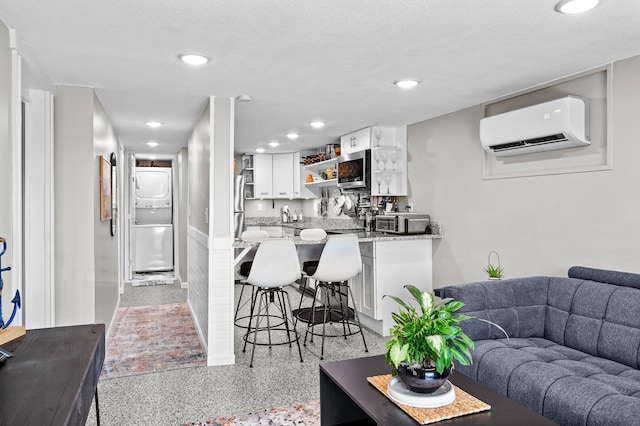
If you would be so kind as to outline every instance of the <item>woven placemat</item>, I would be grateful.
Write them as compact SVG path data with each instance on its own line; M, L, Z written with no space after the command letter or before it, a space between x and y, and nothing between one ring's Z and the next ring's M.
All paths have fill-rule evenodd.
M367 380L400 408L420 424L424 425L469 414L490 410L491 406L478 399L453 385L456 397L454 402L445 406L434 408L419 408L399 403L390 398L387 393L387 388L389 383L392 378L392 374L383 375L368 377Z

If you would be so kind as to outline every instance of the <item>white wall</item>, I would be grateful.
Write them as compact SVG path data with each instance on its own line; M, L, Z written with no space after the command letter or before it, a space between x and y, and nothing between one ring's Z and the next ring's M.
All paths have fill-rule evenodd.
M11 82L12 71L9 32L8 28L0 20L0 150L0 156L3 160L0 170L0 200L4 200L3 206L0 210L0 236L7 239L8 247L7 251L2 257L2 267L11 266L12 254L12 243L14 238L13 231L12 204L12 175L13 171L12 162L12 138L9 124L11 119ZM11 312L12 306L10 301L15 291L12 282L12 273L8 271L2 274L4 287L3 312Z
M179 248L178 253L178 269L180 276L178 277L182 283L188 283L187 252L187 238L188 216L188 182L189 176L188 149L185 147L180 150L178 154L177 161L178 165L177 169L178 173L178 192L179 196L177 208L179 209L178 220L177 226L179 230L178 235L178 244Z
M209 202L209 183L211 123L210 120L210 108L208 101L188 141L189 177L189 226L193 227L208 236L209 226L204 217L208 214Z
M95 270L94 247L94 220L99 213L94 194L97 189L94 176L98 163L94 155L93 138L93 89L85 87L58 86L55 94L54 145L55 243L55 277L56 287L55 296L56 326L95 323Z
M234 349L234 308L233 251L234 232L232 212L233 204L233 178L234 116L234 98L210 97L212 138L211 142L210 197L209 258L209 301L208 310L209 314L207 364L212 365L234 364L235 360Z
M204 348L208 349L208 326L209 322L208 299L209 254L208 237L209 229L204 217L205 208L209 207L209 159L211 134L210 125L210 107L208 101L188 140L188 203L187 256L189 283L188 300L194 321Z
M54 188L55 194L55 296L56 326L92 323L104 323L109 327L117 305L118 297L118 259L117 238L110 235L110 221L100 221L100 190L99 186L100 166L100 154L108 157L111 152L117 151L117 139L109 121L92 88L62 85L57 87L55 98Z
M498 250L506 277L537 275L566 276L569 266L578 265L635 272L640 272L636 255L640 252L640 199L637 195L637 184L640 180L640 155L638 111L640 107L640 56L613 64L612 115L613 170L607 171L488 180L481 179L482 152L479 142L478 128L482 113L481 105L411 125L408 129L409 179L410 185L409 202L414 202L415 210L431 214L432 220L443 224L444 239L434 241L434 287L481 280L489 251Z
M93 172L93 185L94 191L93 202L96 209L93 217L94 223L95 275L95 322L110 325L116 310L119 298L118 249L120 234L116 232L116 236L111 236L111 221L100 221L99 212L100 194L100 155L104 156L108 161L112 152L117 154L118 148L118 141L109 119L96 95L93 96L93 140L95 168Z
M207 365L231 364L235 362L233 343L234 326L233 321L233 252L232 193L234 118L234 99L210 97L189 138L188 148L189 166L189 195L190 211L188 231L188 245L189 303L199 336L207 352Z

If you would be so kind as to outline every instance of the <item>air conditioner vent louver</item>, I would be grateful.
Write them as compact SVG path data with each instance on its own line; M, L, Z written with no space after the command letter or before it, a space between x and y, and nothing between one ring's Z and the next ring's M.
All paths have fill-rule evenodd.
M567 141L568 139L564 133L560 133L554 135L546 136L525 140L501 144L493 145L489 147L493 152L501 151L518 148L529 146L553 143L560 141Z
M560 99L485 118L480 121L480 138L483 149L498 156L508 156L580 146L589 145L588 130L588 108L583 99L572 97L566 97Z

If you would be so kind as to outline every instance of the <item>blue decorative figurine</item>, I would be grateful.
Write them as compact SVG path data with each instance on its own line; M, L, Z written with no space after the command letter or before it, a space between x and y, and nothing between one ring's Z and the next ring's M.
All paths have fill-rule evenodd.
M19 291L17 289L13 299L12 300L13 305L14 303L13 311L8 321L5 323L3 318L2 307L2 291L3 287L2 274L3 272L11 270L11 267L2 268L2 263L1 258L5 253L7 248L7 244L5 238L0 237L0 242L3 246L2 250L0 253L0 330L7 328L12 322L16 314L18 308L20 308L21 302Z

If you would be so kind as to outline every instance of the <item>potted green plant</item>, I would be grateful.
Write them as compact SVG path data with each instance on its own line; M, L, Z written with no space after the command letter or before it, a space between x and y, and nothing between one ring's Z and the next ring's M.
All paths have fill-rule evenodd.
M500 263L500 258L497 252L493 251L490 251L488 257L488 264L484 271L487 275L489 280L500 280L503 276L503 269ZM491 254L495 254L497 261L497 266L494 266L491 261Z
M503 276L503 268L500 266L495 266L491 264L489 264L484 270L487 274L489 279L493 279L498 280L502 278Z
M459 327L460 322L474 318L466 315L454 313L465 304L454 300L444 300L436 304L433 295L429 292L423 292L411 285L404 286L418 303L421 313L410 304L395 296L389 296L402 307L399 311L391 314L396 324L391 330L391 338L386 345L386 362L393 365L393 375L397 375L410 390L421 393L431 393L444 384L451 371L454 359L464 365L471 364L471 351L474 347L474 343Z
M463 365L470 365L472 358L470 351L474 349L474 343L462 330L458 324L467 320L479 320L496 326L506 334L500 326L489 321L454 312L465 306L463 302L447 298L435 304L433 295L429 292L424 292L413 286L404 286L418 303L420 312L412 305L395 296L384 295L396 301L402 308L397 312L391 313L396 325L391 328L391 337L386 346L387 351L385 355L386 362L393 365L392 374L397 375L409 390L420 393L432 393L445 383L454 366L454 360Z

